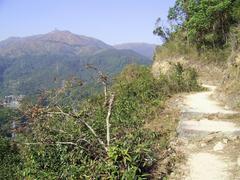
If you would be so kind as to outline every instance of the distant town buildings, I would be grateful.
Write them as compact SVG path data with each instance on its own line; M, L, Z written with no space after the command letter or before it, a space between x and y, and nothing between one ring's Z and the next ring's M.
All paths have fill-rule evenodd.
M17 108L21 105L20 104L21 101L24 97L24 95L14 96L16 95L8 95L10 96L5 96L1 103L0 102L0 106L4 107Z

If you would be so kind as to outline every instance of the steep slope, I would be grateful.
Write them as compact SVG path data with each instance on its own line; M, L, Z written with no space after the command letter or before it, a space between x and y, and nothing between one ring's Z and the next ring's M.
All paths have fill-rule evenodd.
M85 68L86 64L91 64L109 74L113 75L121 71L121 70L125 65L133 63L142 64L149 64L150 60L130 50L117 50L111 46L99 40L84 36L75 35L68 31L54 31L47 34L33 36L22 38L10 38L4 41L0 42L0 75L1 91L2 95L13 94L33 94L40 90L58 86L61 85L62 81L69 78L71 76L76 76L84 80L89 81L91 73Z
M156 46L155 44L141 43L123 43L125 44L120 44L113 46L117 49L127 49L132 50L148 58L152 59Z

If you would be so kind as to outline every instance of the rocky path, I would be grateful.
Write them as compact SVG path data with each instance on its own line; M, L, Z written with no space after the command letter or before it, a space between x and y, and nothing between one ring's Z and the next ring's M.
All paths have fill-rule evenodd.
M185 157L185 161L178 164L176 169L171 175L170 179L199 180L240 180L240 142L239 138L240 132L240 120L238 112L227 109L211 98L214 92L216 87L207 85L208 91L190 94L184 97L184 101L181 105L182 112L181 119L178 129L180 146Z

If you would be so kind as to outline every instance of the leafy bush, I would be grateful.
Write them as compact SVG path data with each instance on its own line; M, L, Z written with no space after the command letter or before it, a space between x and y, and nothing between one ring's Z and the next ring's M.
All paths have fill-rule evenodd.
M196 71L192 68L188 68L184 69L182 65L179 63L178 63L174 65L174 67L172 73L168 76L167 81L169 85L170 89L173 93L179 92L183 92L183 91L187 92L199 90L202 88L198 85L197 78L198 77Z
M20 115L18 111L14 109L2 107L0 109L0 135L3 136L11 137L11 131L12 121L18 119Z
M85 101L79 104L80 109L73 111L70 107L49 106L45 107L41 106L34 106L29 116L29 124L27 133L21 135L21 152L24 162L24 167L21 173L23 178L32 179L119 179L143 179L148 177L155 163L155 152L158 147L158 142L167 142L168 137L168 133L151 131L144 128L144 124L155 115L157 109L163 109L165 100L172 94L177 92L195 90L199 87L196 80L197 76L194 70L190 69L185 69L180 65L176 66L170 77L162 77L158 80L153 78L149 68L142 66L130 65L116 78L115 82L110 91L115 94L115 98L110 121L110 145L108 146L106 140L106 118L108 111L104 103L104 95L102 94L92 97ZM160 147L165 149L167 144Z
M201 50L207 48L220 48L224 46L227 41L229 32L232 26L238 25L239 20L239 16L240 2L233 0L228 0L220 1L216 0L212 1L206 0L191 0L187 1L183 0L176 0L174 6L169 9L168 17L169 23L170 28L164 28L157 20L157 26L154 33L165 39L169 40L172 36L172 35L178 31L186 31L186 37L185 42L191 43L198 47L196 49ZM168 29L167 32L163 30ZM214 18L216 17L222 17L220 18Z
M5 180L10 180L17 179L18 176L17 171L18 173L21 165L21 160L20 155L18 151L17 146L13 144L10 144L10 142L8 139L1 137L0 138L0 157L1 161L0 166L0 179Z

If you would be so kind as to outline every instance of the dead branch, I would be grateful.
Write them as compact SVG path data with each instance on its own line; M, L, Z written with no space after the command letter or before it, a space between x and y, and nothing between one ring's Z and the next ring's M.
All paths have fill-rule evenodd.
M92 133L101 145L102 145L106 152L108 151L108 149L104 142L100 139L102 138L99 138L99 137L94 130L88 123L81 119L78 119L78 121L84 124Z
M78 123L79 122L80 122L86 126L88 128L98 141L103 147L107 152L108 150L108 149L106 145L105 144L97 134L94 130L87 122L82 119L79 119L80 118L72 114L66 113L63 111L62 110L60 107L57 107L59 111L57 112L47 112L50 114L64 115L65 116L74 118L78 118Z
M107 84L105 83L103 83L104 89L104 102L103 106L105 107L107 104Z
M107 134L107 146L111 145L110 144L110 125L109 121L111 116L112 108L114 100L115 95L113 94L112 93L110 100L109 99L108 113L106 119Z

